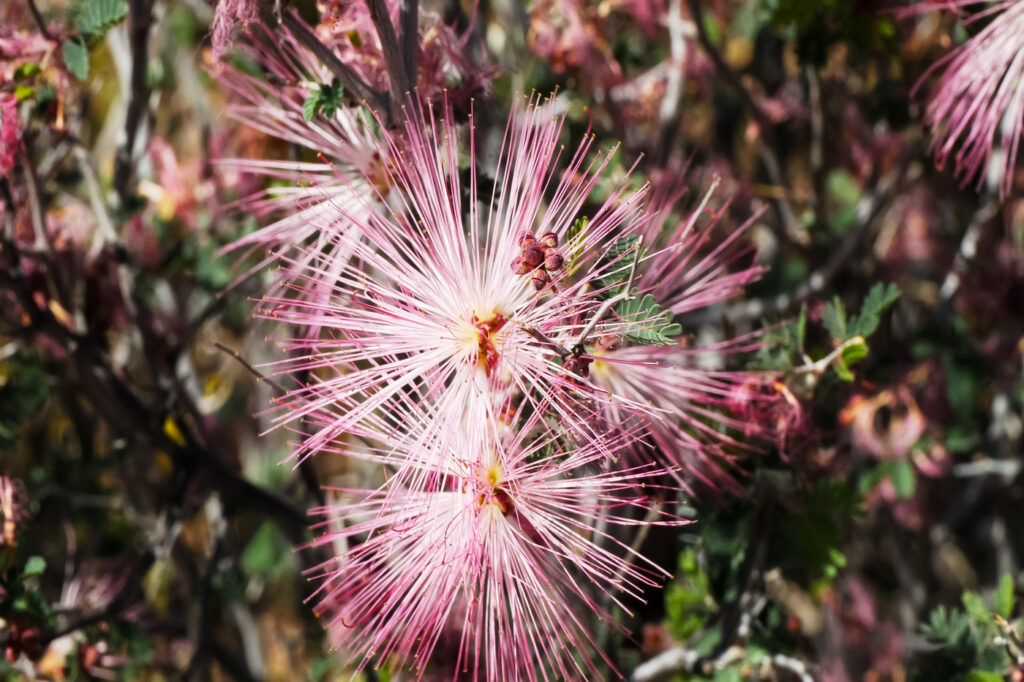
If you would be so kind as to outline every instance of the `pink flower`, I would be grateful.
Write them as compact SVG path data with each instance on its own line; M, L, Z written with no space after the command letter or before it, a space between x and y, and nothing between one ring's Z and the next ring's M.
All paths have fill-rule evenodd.
M944 165L952 158L956 175L962 177L965 184L976 178L978 187L984 182L986 173L994 173L1003 196L1010 190L1024 126L1024 37L1024 3L1017 0L1001 0L974 14L967 23L995 16L988 25L933 66L931 70L941 72L926 110L926 122L933 130L937 164ZM958 8L979 4L976 0L947 0L943 2L922 2L909 11L916 12L945 8ZM998 157L995 150L997 140L999 144Z
M263 80L224 64L217 75L221 83L235 96L227 114L237 121L268 136L305 149L316 155L321 161L287 161L270 159L218 158L218 166L275 181L272 188L242 199L237 208L268 222L262 228L230 244L225 251L247 255L255 250L269 253L257 267L262 267L284 252L305 249L299 257L304 268L328 243L321 229L330 224L332 234L350 228L335 207L372 190L371 182L386 192L380 145L372 129L374 122L368 114L345 107L306 120L303 103L332 78L327 68L284 27L276 31L259 24L254 31L258 41L241 47L261 65L267 77ZM324 287L309 287L308 295L323 298ZM333 255L336 268L345 261L337 250ZM333 282L331 273L324 272L323 282Z
M257 0L219 0L215 9L213 21L211 27L211 36L214 58L220 60L232 43L234 31L240 28L244 30L249 24L257 20L259 16L259 5Z
M22 124L17 107L17 101L13 93L0 93L0 177L9 178L16 161L16 155L21 146Z
M274 366L277 373L314 373L319 379L282 399L291 410L277 419L279 425L305 420L317 428L299 447L300 457L317 451L345 432L362 427L394 398L413 389L439 406L439 432L462 420L466 405L482 400L498 407L506 395L524 395L528 401L549 403L557 415L593 441L600 438L591 401L617 400L587 381L580 336L620 335L664 320L663 314L619 319L603 306L610 289L600 278L629 270L628 259L601 260L612 244L640 229L642 191L615 190L580 230L570 233L611 155L586 161L593 139L589 135L573 155L564 173L556 168L562 119L550 113L550 105L531 99L513 108L500 157L494 197L478 198L475 174L471 174L468 204L463 208L456 126L448 109L438 121L431 112L422 119L411 106L407 123L397 135L386 134L390 194L374 201L362 196L332 203L333 216L314 225L327 245L285 261L294 274L288 296L267 296L262 315L296 325L301 338L279 340L294 356ZM330 298L306 295L310 287L320 288L330 275ZM477 165L470 123L469 167ZM648 406L620 400L622 408L645 411ZM319 339L300 331L309 327L326 331ZM544 203L545 189L554 186L551 201Z
M316 570L322 579L316 609L331 631L332 643L359 661L359 669L373 662L409 666L421 675L439 643L457 639L456 677L477 680L597 679L601 676L593 658L600 656L587 617L610 618L606 606L614 602L629 613L628 600L640 599L644 590L669 577L612 536L606 525L639 525L635 518L656 508L657 502L641 486L659 471L652 466L616 471L601 467L607 461L600 450L587 445L571 449L535 414L519 429L511 432L501 424L472 418L441 445L448 453L425 456L406 439L394 438L388 445L394 461L444 460L449 464L431 489L410 489L397 484L377 490L336 490L343 502L313 511L326 518L316 545L332 544L341 554ZM681 520L659 513L656 523L678 525Z

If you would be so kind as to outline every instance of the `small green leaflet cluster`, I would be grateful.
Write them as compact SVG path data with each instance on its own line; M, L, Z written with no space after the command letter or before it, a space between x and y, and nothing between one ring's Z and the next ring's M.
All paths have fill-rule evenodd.
M663 311L651 293L625 299L615 307L616 314L625 323L638 324L626 337L633 342L643 345L674 345L678 342L674 339L683 332L681 326L674 322L670 311ZM611 264L611 273L601 278L602 285L608 288L608 297L621 294L634 262L642 258L645 251L641 249L640 253L634 253L640 242L639 236L629 236L618 239L602 259L605 265Z
M849 368L864 358L869 351L865 340L877 330L881 315L896 302L901 292L895 284L876 283L869 292L863 303L860 314L848 318L844 305L837 295L830 304L826 305L822 312L822 323L837 343L843 344L860 337L845 347L834 365L835 370L839 377L846 381L852 381L854 377Z
M320 113L331 119L342 106L344 91L338 80L334 79L331 84L320 84L317 90L313 91L303 103L303 115L306 121L310 121Z
M623 322L635 322L639 324L626 335L631 341L644 345L674 345L678 342L674 339L682 333L681 325L672 321L672 315L670 311L663 311L650 293L642 296L635 296L618 304L615 309L616 313Z
M567 234L567 251L565 254L565 267L567 272L570 276L575 273L579 266L585 240L584 233L589 223L589 217L583 216L574 221Z
M87 78L90 69L89 52L89 45L94 43L125 18L128 12L128 4L123 0L88 0L83 4L78 6L74 22L79 32L79 37L68 41L63 46L64 61L69 71L80 80Z
M932 611L928 622L921 626L921 632L933 648L922 663L918 678L936 682L963 680L970 682L1002 682L1009 671L1010 661L1006 648L996 643L998 638L1007 639L1004 628L1013 628L1019 637L1019 626L1008 625L1005 620L1011 618L1015 605L1015 585L1011 576L1003 575L993 596L991 610L979 594L968 590L962 594L963 610L941 606Z

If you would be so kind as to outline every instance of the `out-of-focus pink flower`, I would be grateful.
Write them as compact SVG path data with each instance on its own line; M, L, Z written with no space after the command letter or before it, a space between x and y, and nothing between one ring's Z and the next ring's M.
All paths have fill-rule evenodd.
M872 397L854 396L840 414L840 423L850 426L855 446L873 456L884 459L902 458L908 455L912 446L921 438L927 426L927 421L918 406L909 388L903 384L894 388L885 390ZM882 410L886 411L887 419L879 420Z
M17 107L17 101L13 93L0 93L0 177L8 178L15 164L16 156L21 144L22 124Z
M926 113L926 123L933 129L936 160L941 166L952 160L955 172L966 184L976 178L979 188L985 180L986 173L994 172L1001 194L1005 195L1011 187L1024 125L1024 3L1018 0L1001 0L977 12L967 20L968 24L984 19L991 19L987 26L935 64L929 72L942 72L933 89ZM921 2L906 11L921 12L945 8L956 9L979 4L976 0L946 0L942 2ZM999 145L998 157L994 158L997 141Z
M219 60L231 45L234 31L238 29L244 29L251 23L257 20L259 15L259 5L257 0L219 0L216 7L211 28L211 36L214 58Z
M602 471L603 452L589 445L570 450L543 422L548 418L537 413L510 435L502 424L473 416L453 434L433 446L449 451L442 455L424 455L406 439L394 438L370 457L402 462L444 461L448 464L431 489L336 490L340 498L354 501L313 511L329 518L315 544L349 548L315 571L322 576L317 611L331 629L332 643L358 661L359 669L376 661L411 667L422 675L440 639L451 631L459 642L455 677L480 680L599 679L595 656L603 657L585 620L589 611L611 620L597 595L629 612L628 601L641 598L644 588L659 584L668 575L618 541L604 525L639 525L630 512L645 514L656 508L640 484L654 487L655 467ZM680 525L681 520L657 513L655 524Z
M421 101L437 103L442 95L458 109L464 109L472 95L487 93L494 70L478 55L473 55L468 44L469 32L460 36L435 13L421 7L419 15L419 50L417 56L417 94ZM391 87L379 37L365 1L327 0L318 4L321 9L321 22L316 31L323 42L333 48L341 61L352 68L369 84L379 90L386 91ZM391 22L397 26L401 3L397 0L385 0Z
M0 476L0 525L0 546L10 546L15 544L15 536L19 526L25 521L28 515L26 507L27 503L27 494L23 484L19 479L6 476Z

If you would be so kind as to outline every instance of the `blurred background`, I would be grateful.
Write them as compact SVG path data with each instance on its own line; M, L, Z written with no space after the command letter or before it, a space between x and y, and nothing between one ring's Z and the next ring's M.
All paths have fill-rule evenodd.
M938 76L931 66L1002 16L971 21L964 11L869 0L479 0L422 2L419 19L421 94L449 100L462 121L473 108L486 184L513 97L556 91L569 150L590 130L601 150L620 145L594 201L624 183L652 183L655 197L684 192L675 216L694 206L717 178L711 205L722 237L762 210L742 238L765 275L730 302L684 314L677 320L695 340L712 341L770 327L762 347L734 367L765 371L784 408L744 415L773 429L772 444L738 459L735 489L692 483L695 524L647 536L641 548L676 574L633 618L620 614L629 636L595 625L598 640L621 675L638 680L991 681L1024 678L1016 599L1024 556L1022 438L1024 427L1024 218L1019 171L964 173L937 165L926 113ZM275 5L248 15L238 0L217 8L200 0L4 0L0 6L0 474L0 679L348 680L354 670L342 652L328 652L322 628L306 604L309 572L328 557L308 548L307 510L324 502L323 485L342 485L366 475L340 456L288 463L290 433L268 429L276 387L254 368L279 356L269 323L252 319L253 301L275 281L258 254L222 249L279 216L255 200L288 181L223 159L317 160L316 153L274 133L259 110L241 124L227 110L246 101L231 84L239 73L278 86L260 50L280 34ZM322 43L372 83L388 88L379 41L358 0L292 3ZM338 105L327 83L298 84L308 98L322 111ZM406 672L382 670L360 673L365 680L414 679Z

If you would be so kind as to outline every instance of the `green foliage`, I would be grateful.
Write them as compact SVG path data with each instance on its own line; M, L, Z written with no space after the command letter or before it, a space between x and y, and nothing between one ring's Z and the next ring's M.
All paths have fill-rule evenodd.
M762 343L758 349L755 361L751 364L755 368L779 371L793 368L801 362L804 353L807 325L807 310L804 304L796 321L780 326L764 334Z
M248 575L273 581L281 576L288 568L292 562L293 558L287 542L273 523L268 521L257 530L241 555L241 566Z
M689 548L681 554L679 560L679 573L676 579L666 588L665 599L669 630L677 641L686 641L703 627L705 622L714 609L715 604L710 594L708 578L699 565L695 549Z
M602 285L609 287L609 295L620 293L634 262L643 257L643 251L637 254L630 253L640 245L640 236L633 235L620 238L612 246L602 260L602 266L608 269L609 273L601 278Z
M1004 647L996 642L1002 634L996 616L1007 617L1013 609L1013 582L1011 576L1003 576L994 598L996 611L994 616L980 595L972 591L965 591L962 596L964 610L939 606L931 612L928 622L921 625L921 632L932 648L925 658L913 679L922 682L951 682L964 679L979 682L1004 679L1009 670L1010 660Z
M82 34L89 37L100 37L123 20L127 15L129 7L125 0L89 0L85 4L80 6L79 12L74 23Z
M867 338L877 330L881 315L892 306L901 295L899 288L893 283L886 285L882 283L876 283L871 289L862 306L860 314L851 318L849 328L851 336L859 335Z
M78 5L74 12L74 23L79 32L79 38L66 41L62 47L64 60L69 71L80 80L85 80L88 76L90 68L89 45L96 42L126 17L129 9L126 0L88 0L83 4Z
M45 572L46 566L46 560L39 556L31 556L26 562L22 574L22 579L41 575Z
M344 90L336 78L330 84L320 84L318 89L311 93L303 103L303 117L309 122L319 114L332 119L343 104Z
M84 44L76 40L70 40L63 45L63 51L64 61L68 69L74 76L80 80L84 80L88 76L90 65L88 49Z
M569 275L574 274L579 267L585 241L585 232L590 220L587 216L581 216L575 220L568 231L566 240L567 246L567 252L565 255L565 266Z
M678 342L673 337L679 336L682 331L681 325L672 322L671 312L662 310L651 294L646 294L641 297L637 296L623 301L616 306L616 313L624 323L632 324L627 336L631 341L644 345L674 345Z
M860 313L849 318L842 300L837 296L822 309L822 323L836 344L842 344L842 350L833 365L838 376L845 381L852 381L854 377L849 368L868 355L868 346L864 341L877 330L882 314L893 305L900 295L898 287L894 284L876 283L869 292L862 305Z

